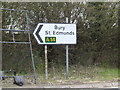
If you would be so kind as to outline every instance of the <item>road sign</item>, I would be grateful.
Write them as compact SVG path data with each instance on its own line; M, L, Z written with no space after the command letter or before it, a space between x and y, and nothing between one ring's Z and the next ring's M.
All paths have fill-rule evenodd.
M76 44L76 24L65 24L51 23L39 23L36 28L34 32L33 33L34 36L39 44Z

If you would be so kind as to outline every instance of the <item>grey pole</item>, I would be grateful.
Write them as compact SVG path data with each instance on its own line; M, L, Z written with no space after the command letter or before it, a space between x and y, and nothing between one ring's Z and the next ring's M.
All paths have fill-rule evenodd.
M30 30L28 33L30 45L30 49L32 61L33 70L34 74L34 81L35 79L34 83L36 84L36 73L34 61L32 49L32 45L30 35ZM26 11L26 16L27 28L29 30L28 17L28 16Z
M2 43L0 43L0 72L3 72L1 71L2 69ZM0 11L0 28L2 28L2 11ZM0 41L2 41L2 31L0 31ZM0 9L2 7L2 3L0 3ZM0 80L0 86L2 86L2 82Z
M48 77L48 65L47 52L47 45L45 45L45 78L47 81Z
M12 9L4 8L0 8L0 10L7 10L16 11L25 12L29 10L24 10Z
M20 32L29 32L29 30L22 30L10 29L4 29L0 28L0 31L7 31Z
M68 79L68 75L69 69L68 71L69 66L68 57L68 45L66 45L66 79ZM66 23L68 23L68 17L66 17Z

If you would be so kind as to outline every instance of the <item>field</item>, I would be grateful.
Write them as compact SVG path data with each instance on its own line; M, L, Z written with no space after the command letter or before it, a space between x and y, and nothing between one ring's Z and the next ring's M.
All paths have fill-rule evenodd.
M29 88L36 88L34 87L41 88L62 88L60 87L65 88L105 88L114 87L118 87L118 83L119 77L118 72L120 71L116 68L109 68L93 67L82 67L78 69L79 68L71 67L69 72L69 78L70 79L66 80L65 75L65 70L61 69L63 70L58 70L58 72L55 68L54 72L51 70L49 71L48 80L45 79L45 77L44 73L39 74L38 72L37 77L37 83L35 84L34 85L33 80L32 78L27 78L29 77L24 78L24 85L19 88L31 87ZM20 86L18 86L13 84L13 78L8 78L10 79L3 80L2 83L4 88L13 87L18 87Z

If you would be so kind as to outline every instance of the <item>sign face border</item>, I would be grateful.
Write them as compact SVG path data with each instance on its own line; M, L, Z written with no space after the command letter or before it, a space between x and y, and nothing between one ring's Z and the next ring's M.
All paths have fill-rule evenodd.
M38 23L38 24L34 31L33 30L33 34L38 43L38 44L43 45L73 45L77 44L77 34L76 30L77 32L76 28L76 24L72 23ZM64 43L58 43L54 42L56 43L50 42L49 43L43 42L43 41L41 37L40 32L42 30L42 26L43 28L45 24L49 24L47 25L51 24L55 25L55 24L59 25L57 24L62 25L75 25L75 31L74 29L75 37L75 42L73 43L69 42L71 43L66 42L68 43L62 42ZM54 37L56 36L51 36ZM49 36L48 35L48 37L49 37Z

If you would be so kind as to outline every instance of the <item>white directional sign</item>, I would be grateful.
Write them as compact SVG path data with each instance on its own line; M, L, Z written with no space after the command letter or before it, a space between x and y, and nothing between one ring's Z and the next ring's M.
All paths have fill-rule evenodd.
M33 33L34 36L39 44L76 44L76 24L65 24L51 23L39 23L36 28L34 32Z

